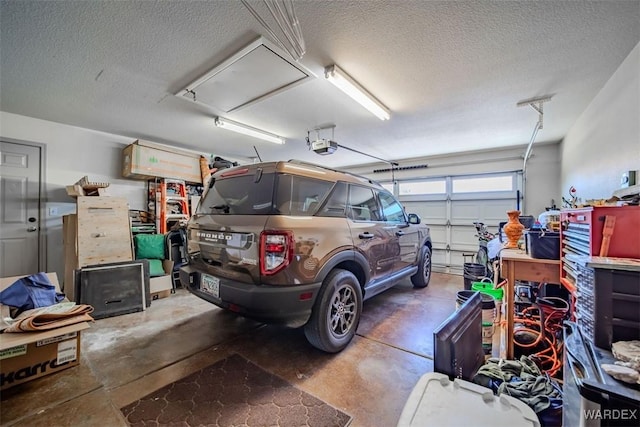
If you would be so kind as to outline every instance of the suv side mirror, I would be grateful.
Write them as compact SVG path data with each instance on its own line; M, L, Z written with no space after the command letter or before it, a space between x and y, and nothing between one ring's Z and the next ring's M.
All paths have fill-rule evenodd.
M410 224L419 224L421 223L421 219L420 218L417 214L411 213L409 214L408 215L408 219Z

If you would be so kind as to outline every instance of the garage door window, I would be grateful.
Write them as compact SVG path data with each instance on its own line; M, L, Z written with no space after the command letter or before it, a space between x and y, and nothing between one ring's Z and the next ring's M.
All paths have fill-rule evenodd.
M514 183L513 175L505 175L501 176L477 177L452 178L452 193L471 193L486 192L513 191Z
M444 194L446 193L446 179L438 179L436 180L413 181L401 182L399 184L399 195L403 196L410 195L421 195Z

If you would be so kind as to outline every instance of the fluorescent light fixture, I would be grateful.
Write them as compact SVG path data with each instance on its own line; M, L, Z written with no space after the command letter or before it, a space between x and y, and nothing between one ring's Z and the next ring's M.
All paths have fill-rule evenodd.
M215 125L218 127L253 137L277 144L285 144L285 138L259 129L240 123L232 121L226 118L216 117L215 120Z
M336 65L334 64L325 68L325 78L375 115L382 120L389 120L390 116L390 110L386 107L358 83Z

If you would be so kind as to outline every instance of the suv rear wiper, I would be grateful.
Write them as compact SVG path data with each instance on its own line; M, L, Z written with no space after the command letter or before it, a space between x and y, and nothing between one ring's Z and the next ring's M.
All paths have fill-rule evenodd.
M228 214L230 209L230 206L227 204L222 204L218 205L210 206L210 209L223 210L225 214Z

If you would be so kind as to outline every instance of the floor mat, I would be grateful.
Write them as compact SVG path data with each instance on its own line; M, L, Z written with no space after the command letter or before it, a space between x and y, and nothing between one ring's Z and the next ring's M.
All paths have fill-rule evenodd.
M338 427L347 426L351 420L350 416L299 389L282 379L264 370L235 353L227 358L164 387L121 409L128 422L132 426L185 425L192 426L202 425L223 426L314 426L323 427L334 426Z

